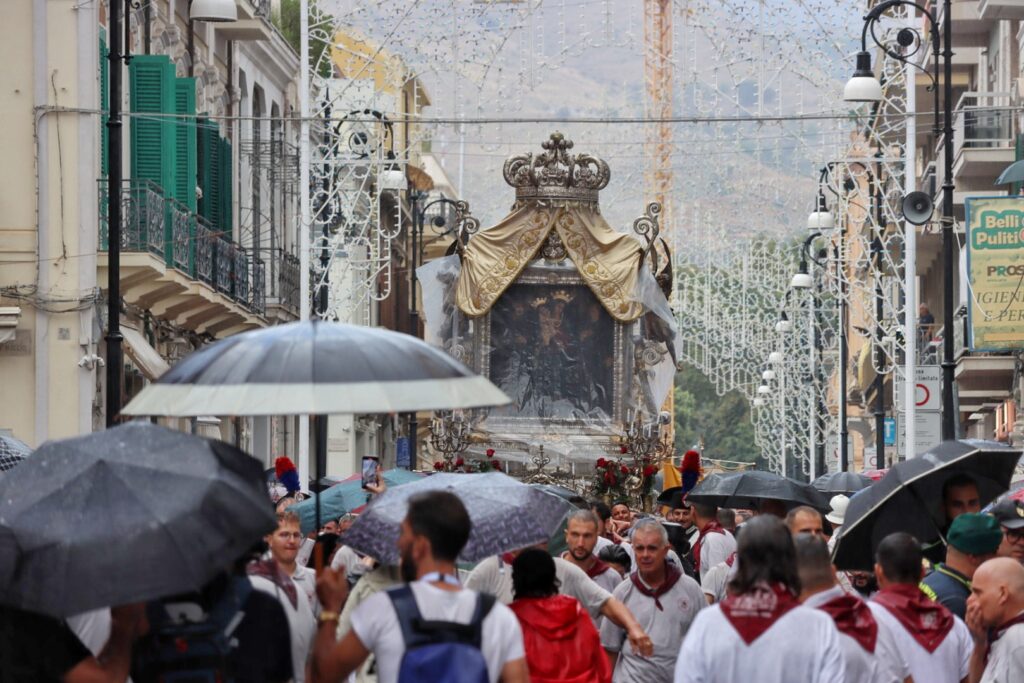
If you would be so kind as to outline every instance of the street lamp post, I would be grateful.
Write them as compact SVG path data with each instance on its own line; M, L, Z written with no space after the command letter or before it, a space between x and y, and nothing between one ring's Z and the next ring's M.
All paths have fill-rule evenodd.
M955 440L957 419L954 403L954 373L955 367L953 343L954 307L953 265L954 215L952 96L952 0L943 0L943 20L941 28L934 8L929 9L909 0L885 0L874 7L865 17L861 40L861 50L857 56L857 69L844 90L844 100L856 102L879 102L882 98L882 89L871 68L871 56L867 49L867 37L870 32L872 40L892 58L907 65L917 49L906 51L913 46L921 44L919 34L913 28L903 28L897 33L896 40L902 50L898 52L881 42L874 32L875 26L885 12L897 7L905 7L919 10L928 19L933 55L933 73L925 72L932 82L934 118L933 133L936 139L943 137L944 169L942 212L941 216L943 279L943 360L941 364L943 377L942 390L942 440ZM940 60L942 70L943 100L941 110L938 88L940 77ZM915 169L907 169L907 173L913 173ZM939 128L940 112L942 124Z
M825 407L819 399L818 388L820 379L818 357L821 351L821 342L817 319L820 303L820 283L809 271L809 261L823 268L827 265L813 256L810 251L814 240L821 236L822 232L814 231L804 240L801 250L801 258L798 272L793 277L790 284L791 289L811 289L809 324L810 377L813 394L810 413L810 451L812 479L826 473L824 450L818 445L819 438L817 432L819 411L824 412ZM815 213L826 213L828 220L820 216L815 224L833 224L822 194Z
M107 148L104 152L107 156L108 185L107 226L108 272L106 352L106 410L105 423L108 428L115 425L122 406L123 338L120 329L120 258L122 223L121 187L123 180L122 125L122 61L126 66L131 60L129 23L123 19L130 7L138 7L132 0L110 0L108 11L109 74L108 81L108 119L106 124L108 132ZM237 20L237 9L234 0L189 0L189 21L232 22Z

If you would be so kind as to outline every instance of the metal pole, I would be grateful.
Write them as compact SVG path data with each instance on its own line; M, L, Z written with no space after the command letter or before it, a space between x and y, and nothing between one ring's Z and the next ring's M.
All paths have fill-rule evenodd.
M882 283L882 254L883 248L881 237L885 220L883 204L884 200L881 162L877 161L874 175L875 185L876 218L875 223L875 233L871 246L872 260L875 282L874 292L875 302L875 356L876 374L874 380L875 399L873 411L875 426L876 467L882 468L886 467L884 429L885 412L884 401L884 378L880 370L886 361L882 344L884 333L882 325L882 319L884 315L884 305ZM880 151L877 156L882 156Z
M905 347L904 370L904 452L906 458L915 457L916 430L915 419L916 403L915 399L916 385L917 300L916 287L916 226L904 220L904 287L905 298L904 341ZM916 191L916 117L906 116L906 136L904 170L905 194ZM906 104L908 113L916 112L916 87L906 88ZM912 64L908 62L905 66L905 83L914 83L915 72Z
M954 396L954 307L953 303L954 291L953 241L954 215L952 98L952 17L951 0L944 0L944 11L942 53L944 59L943 108L944 169L942 227L942 246L944 289L943 312L943 360L941 365L943 374L942 397L942 441L956 439L956 425L959 421L955 413Z
M107 209L108 227L108 291L107 295L108 313L107 333L105 337L107 355L106 362L106 427L115 426L122 406L122 379L123 365L122 338L119 319L121 299L119 281L121 227L122 151L121 86L123 57L121 28L122 12L122 0L112 0L109 4L109 103L107 160L108 164L108 205Z
M300 22L300 83L299 88L300 110L299 137L299 240L300 320L309 321L311 304L310 293L310 228L311 224L310 207L310 170L309 125L310 110L309 95L310 84L309 45L309 0L299 0ZM309 482L309 415L301 415L298 420L298 469L301 482Z
M330 233L329 212L326 203L330 201L332 188L331 183L332 177L329 156L332 152L331 139L331 114L329 91L325 88L324 125L323 137L324 155L322 189L325 206L319 207L322 243L320 254L320 264L323 271L323 280L318 293L317 313L320 320L327 320L329 305L329 295ZM315 417L315 477L318 488L326 469L329 415L320 414ZM322 527L320 499L318 494L315 509L316 527L318 531Z
M811 386L811 395L809 403L809 432L810 436L808 454L810 462L810 477L812 481L820 474L816 455L817 447L817 411L818 407L817 390L816 327L815 322L817 305L816 296L812 289L812 294L810 303L808 335L809 355L809 370ZM809 272L813 274L813 260L809 264Z
M840 284L839 317L839 359L840 363L839 376L839 396L838 403L840 427L840 441L839 445L840 459L840 471L849 471L847 403L848 344L847 337L848 332L846 324L846 283L843 262L843 248L842 241L845 235L845 222L840 235L840 241L834 247L837 272Z

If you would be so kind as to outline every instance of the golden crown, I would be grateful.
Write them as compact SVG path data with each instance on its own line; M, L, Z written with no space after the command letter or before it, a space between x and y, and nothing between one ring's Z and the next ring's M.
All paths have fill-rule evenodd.
M551 295L554 300L561 301L567 303L571 302L574 297L571 293L565 290L558 290Z
M569 150L573 149L573 142L556 131L541 145L545 151L535 157L530 153L509 157L504 164L503 173L506 182L516 189L517 200L558 200L597 203L599 191L608 185L611 170L603 159L587 154L570 155Z

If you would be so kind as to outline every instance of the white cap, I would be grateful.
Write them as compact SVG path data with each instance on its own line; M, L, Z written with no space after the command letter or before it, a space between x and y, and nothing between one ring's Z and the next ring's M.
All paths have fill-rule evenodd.
M839 494L832 497L829 502L831 510L825 517L831 524L842 525L844 522L845 515L849 502L849 498L845 495Z

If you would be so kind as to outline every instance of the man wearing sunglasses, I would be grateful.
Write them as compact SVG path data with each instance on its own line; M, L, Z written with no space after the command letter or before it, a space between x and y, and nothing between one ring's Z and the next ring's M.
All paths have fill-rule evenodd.
M997 552L998 556L1011 558L1024 564L1024 503L1008 498L1001 501L992 508L991 513L1000 524L1003 534L1003 540Z

